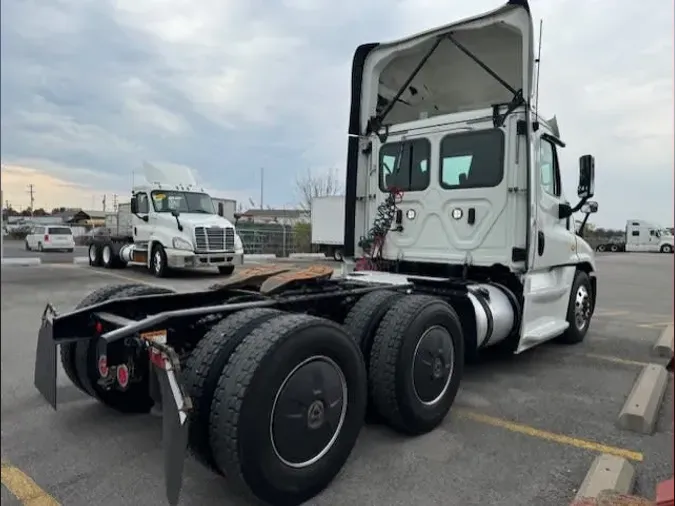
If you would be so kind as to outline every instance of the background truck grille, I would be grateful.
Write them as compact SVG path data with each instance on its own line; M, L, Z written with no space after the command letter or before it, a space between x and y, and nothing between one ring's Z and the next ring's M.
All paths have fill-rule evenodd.
M195 245L197 251L234 251L234 229L230 227L226 228L218 227L195 227Z

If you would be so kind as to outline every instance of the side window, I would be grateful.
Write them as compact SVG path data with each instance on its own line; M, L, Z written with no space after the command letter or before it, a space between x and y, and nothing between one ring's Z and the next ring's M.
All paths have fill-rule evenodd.
M639 236L640 234L639 230L634 230L631 235L634 236Z
M649 232L650 236L655 236L657 235L655 231L656 230L651 229Z
M148 197L146 193L137 193L136 196L137 197L138 209L139 214L145 214L149 213L149 202Z
M557 153L554 145L550 142L542 139L540 142L539 159L540 167L540 183L543 190L550 195L558 197L561 195L561 186L560 173L558 163Z
M440 186L447 189L482 188L494 187L502 183L504 170L503 164L504 144L504 136L502 131L497 129L463 133L449 134L442 139L440 146Z
M429 173L431 146L427 139L413 139L415 140L388 143L381 146L379 154L379 186L382 191L387 191L393 188L403 191L422 191L428 187L430 179Z

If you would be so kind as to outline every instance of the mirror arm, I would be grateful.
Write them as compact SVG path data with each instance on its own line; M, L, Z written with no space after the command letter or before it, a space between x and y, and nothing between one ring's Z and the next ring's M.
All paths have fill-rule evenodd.
M580 225L578 232L577 230L577 235L582 238L584 237L584 230L587 222L590 215L590 213L586 213L585 217Z

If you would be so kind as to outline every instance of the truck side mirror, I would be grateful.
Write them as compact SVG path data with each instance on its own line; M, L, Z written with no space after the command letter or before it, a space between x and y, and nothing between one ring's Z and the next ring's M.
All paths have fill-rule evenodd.
M138 204L137 195L136 197L135 195L131 197L130 205L130 209L132 214L138 214Z
M224 206L222 202L219 202L218 205L218 210L217 214L222 217L224 216Z
M585 214L592 214L597 212L598 210L598 203L595 201L587 201L581 208L581 212Z
M579 198L584 199L592 198L594 194L594 169L595 161L593 155L582 155L579 160L579 173L578 196Z

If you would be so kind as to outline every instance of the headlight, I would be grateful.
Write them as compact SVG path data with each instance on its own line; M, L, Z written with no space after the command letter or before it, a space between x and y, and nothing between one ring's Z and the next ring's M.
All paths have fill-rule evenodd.
M173 237L173 248L176 249L193 251L193 247L192 244L188 241L179 237L175 237L174 239Z
M243 251L243 243L239 235L237 233L235 236L235 251Z

